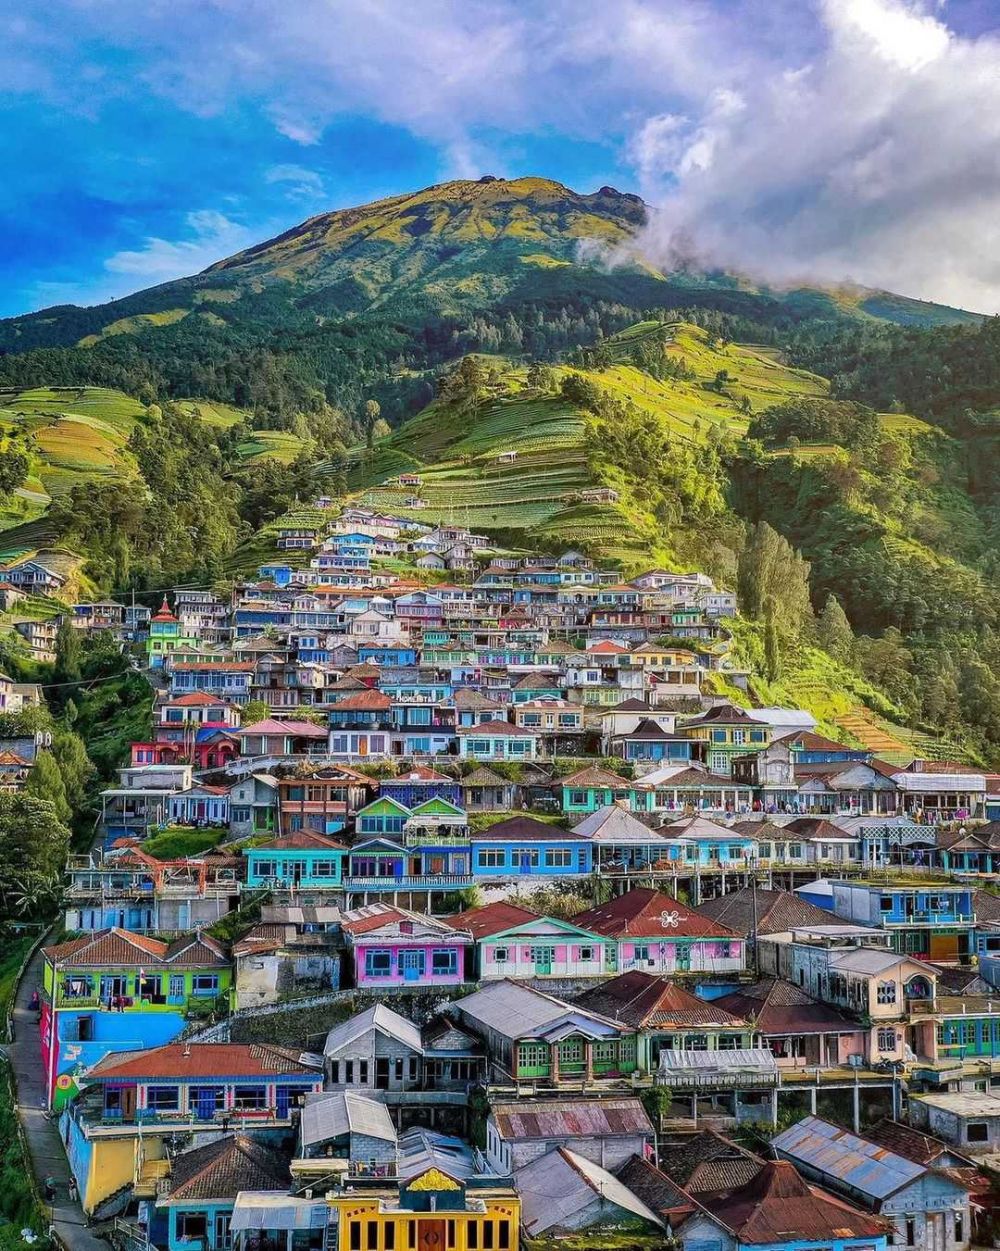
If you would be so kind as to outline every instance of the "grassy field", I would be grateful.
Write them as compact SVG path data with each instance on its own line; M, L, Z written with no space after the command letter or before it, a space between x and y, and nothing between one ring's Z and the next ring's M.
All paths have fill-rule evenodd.
M238 451L241 457L248 459L259 457L273 457L285 463L292 463L303 449L303 441L292 432L262 430L254 432L252 438L238 446Z

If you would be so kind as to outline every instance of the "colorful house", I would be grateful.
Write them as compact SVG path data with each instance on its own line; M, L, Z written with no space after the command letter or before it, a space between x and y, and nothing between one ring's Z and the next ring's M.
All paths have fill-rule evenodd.
M471 933L476 944L476 974L479 980L514 978L570 978L603 976L607 965L605 950L606 940L569 922L543 916L515 904L503 901L462 912L447 919L448 924Z
M483 761L502 760L534 760L538 754L538 734L533 730L504 721L488 719L472 726L459 725L456 731L459 755L463 758Z
M358 812L374 795L377 784L370 778L346 766L339 764L298 769L294 775L281 778L278 783L278 806L279 830L284 834L307 831L329 835L343 829L350 817Z
M165 657L178 648L189 648L197 645L197 639L184 633L179 619L170 609L165 595L160 608L149 620L149 635L146 647L149 668L163 668Z
M331 1201L337 1216L337 1251L391 1251L411 1248L415 1251L478 1251L489 1247L501 1251L514 1251L519 1244L521 1207L517 1192L494 1178L478 1180L470 1170L456 1169L453 1154L449 1165L459 1176L447 1172L449 1157L444 1153L428 1167L426 1154L415 1158L420 1162L412 1172L401 1168L398 1190L369 1189L334 1196Z
M204 1251L231 1251L233 1240L231 1229L232 1212L238 1195L243 1191L272 1192L277 1196L287 1194L290 1184L287 1163L278 1151L241 1133L223 1138L176 1154L169 1162L169 1176L158 1184L167 1194L148 1206L146 1222L153 1245L166 1244L167 1251L192 1251L192 1245Z
M60 1107L77 1092L79 1075L109 1054L168 1042L182 1031L190 1014L207 1014L219 1005L224 1012L231 983L231 962L221 946L205 934L196 934L170 942L113 928L45 948L40 1023L42 1057L48 1105Z
M543 992L509 980L493 982L454 1004L460 1022L484 1040L491 1075L500 1083L527 1081L555 1086L568 1082L578 1087L580 1081L600 1077L627 1076L637 1069L636 1033L630 1028Z
M669 979L635 969L585 991L574 1000L580 1006L630 1026L635 1030L638 1041L638 1065L641 1070L651 1074L659 1068L660 1051L736 1051L754 1048L756 1030L744 1020L715 1001L702 999Z
M454 928L443 920L380 903L375 903L343 913L341 928L348 946L357 987L456 986L468 980L466 964L473 940L470 932Z
M697 718L686 721L677 727L680 733L706 744L706 759L709 769L724 776L732 774L732 756L766 748L771 742L773 731L770 726L753 718L745 711L730 703L724 703L715 706Z
M271 717L241 728L238 734L241 755L249 757L274 757L320 753L326 747L327 733L322 727L307 721L288 720L282 721Z
M300 830L257 845L243 849L247 867L247 885L251 888L305 889L342 889L345 865L348 854L347 846L326 835L307 830Z
M589 814L613 804L626 804L630 812L645 812L650 806L649 788L643 783L628 780L599 766L589 766L560 779L558 783L563 813L570 816Z
M739 973L745 968L745 939L725 926L701 916L681 902L649 888L634 888L604 904L581 913L573 918L574 923L615 942L608 950L613 962L607 971L625 972L635 969L662 974L711 973Z
M949 885L901 886L844 880L833 882L833 910L836 916L852 923L883 929L891 933L894 950L918 958L947 963L967 958L975 952L975 920L974 887Z
M589 840L575 832L523 815L516 815L469 836L472 853L472 872L475 877L556 877L588 874L592 868L592 847Z
M425 765L416 765L392 778L383 779L378 790L381 796L393 799L410 808L428 799L441 798L456 806L462 806L463 788L460 782Z
M64 1110L61 1127L73 1176L77 1183L84 1212L90 1215L105 1198L149 1173L163 1173L167 1142L179 1134L218 1134L232 1128L274 1132L291 1130L305 1095L322 1090L322 1066L319 1058L306 1057L301 1051L267 1044L175 1043L104 1057L83 1076L84 1093Z

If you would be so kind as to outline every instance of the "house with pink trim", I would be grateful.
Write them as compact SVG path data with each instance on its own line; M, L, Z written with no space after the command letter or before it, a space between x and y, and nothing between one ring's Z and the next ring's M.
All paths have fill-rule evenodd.
M476 973L478 980L513 978L562 978L603 977L608 966L607 948L613 949L614 942L561 919L544 916L508 901L499 901L459 913L448 918L447 923L454 928L471 932L477 946Z
M343 913L340 928L346 942L357 988L376 988L454 986L471 979L473 938L470 930L454 927L442 919L377 902Z
M626 972L634 969L663 974L741 973L745 967L746 939L727 927L700 915L678 900L649 888L634 888L604 904L574 916L572 920L575 925L615 941L615 946L608 951L617 962L607 971Z

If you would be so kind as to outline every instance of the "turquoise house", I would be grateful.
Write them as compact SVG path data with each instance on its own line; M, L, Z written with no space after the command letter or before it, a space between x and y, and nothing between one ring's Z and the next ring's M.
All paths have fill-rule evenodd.
M170 1251L192 1251L192 1246L204 1251L229 1251L233 1245L232 1214L240 1191L274 1192L276 1196L289 1193L290 1181L287 1166L278 1152L258 1141L242 1136L223 1138L176 1155L172 1162L169 1197L146 1205L146 1217L151 1242Z
M630 812L643 812L652 811L652 793L649 787L622 777L598 766L590 766L566 777L559 781L562 810L565 815L587 815L614 804L626 803Z
M579 876L589 874L593 866L593 847L589 839L574 832L519 814L470 836L472 855L472 871L475 878L494 877L510 878Z
M348 853L347 847L326 835L306 830L299 830L244 850L247 866L247 882L249 887L264 888L279 888L298 887L340 889L343 883L345 865Z

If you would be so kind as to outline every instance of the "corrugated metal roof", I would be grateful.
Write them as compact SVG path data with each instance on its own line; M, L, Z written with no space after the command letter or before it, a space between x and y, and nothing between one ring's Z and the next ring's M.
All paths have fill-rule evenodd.
M500 1136L506 1140L642 1135L652 1140L654 1131L647 1115L638 1099L625 1097L618 1099L569 1099L537 1101L522 1100L516 1103L494 1105L492 1116Z
M301 1115L301 1139L303 1147L351 1133L358 1134L394 1143L398 1137L385 1104L353 1092L327 1092L307 1099Z
M777 1070L775 1058L768 1049L736 1049L714 1051L666 1050L660 1051L660 1070L675 1072L686 1070L716 1071L729 1073L739 1069L771 1073Z
M877 1144L850 1133L817 1117L807 1117L774 1138L772 1144L776 1151L794 1161L827 1174L873 1200L882 1200L921 1176L926 1171L923 1167Z
M663 1221L619 1180L595 1163L566 1148L560 1148L549 1152L520 1169L515 1176L516 1185L521 1197L523 1226L530 1235L536 1236L548 1230L559 1229L572 1220L574 1228L579 1212L594 1202L595 1197L652 1224L662 1228ZM600 1211L596 1220L606 1219L607 1212Z
M353 1016L330 1030L324 1048L324 1055L333 1055L374 1029L402 1043L418 1054L423 1054L422 1040L419 1028L411 1022L383 1004L377 1005Z

